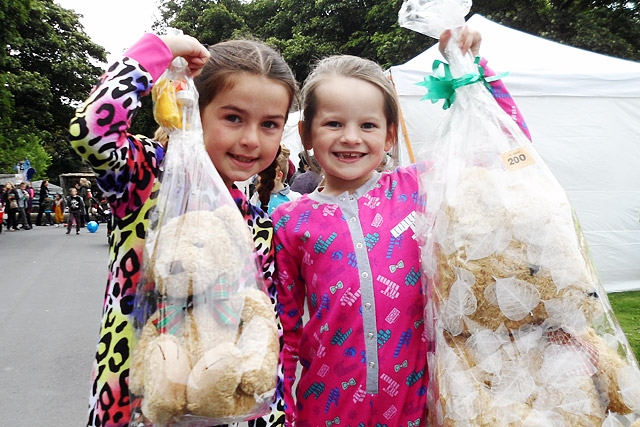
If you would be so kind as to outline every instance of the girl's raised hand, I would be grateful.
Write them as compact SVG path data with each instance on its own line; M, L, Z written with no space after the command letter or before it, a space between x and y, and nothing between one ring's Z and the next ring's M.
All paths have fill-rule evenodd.
M479 55L479 52L482 39L480 32L465 26L461 32L458 44L463 54L466 54L469 50L474 57ZM445 30L441 35L439 41L439 50L446 58L445 49L451 38L451 30Z
M170 49L174 58L177 57L183 57L187 62L191 73L193 77L198 76L209 59L210 55L209 51L196 39L193 37L185 35L164 35L160 37Z

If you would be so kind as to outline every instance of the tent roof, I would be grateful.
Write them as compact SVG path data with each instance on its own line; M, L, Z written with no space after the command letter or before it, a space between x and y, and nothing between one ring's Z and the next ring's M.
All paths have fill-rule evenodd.
M640 62L620 59L568 46L506 27L476 14L467 21L469 26L479 31L482 35L481 55L489 60L489 66L497 73L509 72L504 81L513 96L588 96L611 97L640 97ZM390 70L399 95L424 95L424 88L414 85L422 80L425 74L431 73L433 59L442 59L436 45L402 65L392 66Z

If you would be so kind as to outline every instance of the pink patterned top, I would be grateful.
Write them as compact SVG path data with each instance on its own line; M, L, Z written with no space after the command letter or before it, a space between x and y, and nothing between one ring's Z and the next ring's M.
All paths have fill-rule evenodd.
M275 236L279 312L284 330L285 403L288 423L292 423L295 411L296 427L337 424L348 426L405 426L425 419L426 347L423 340L423 300L420 279L419 249L412 228L418 201L417 167L413 166L383 174L377 173L352 195L327 196L317 191L278 208L273 215ZM303 367L297 390L297 406L294 412L291 390L298 360ZM308 300L309 320L302 325L305 296Z

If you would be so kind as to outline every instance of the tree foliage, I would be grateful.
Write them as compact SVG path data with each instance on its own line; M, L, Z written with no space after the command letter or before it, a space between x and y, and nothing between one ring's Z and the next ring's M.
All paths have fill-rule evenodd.
M75 13L57 6L52 0L0 0L0 40L6 48L0 52L0 172L10 172L16 162L28 157L42 175L49 168L47 174L54 179L59 173L77 170L81 161L70 149L67 136L68 123L73 111L74 102L84 99L101 71L95 64L105 60L105 50L88 39ZM161 17L153 27L160 34L167 27L176 27L208 44L240 36L251 36L265 41L279 50L290 65L299 81L303 81L316 59L332 54L351 54L372 59L384 67L405 62L433 44L435 40L401 27L396 22L403 0L164 0L160 2ZM509 27L583 49L632 60L640 60L640 12L637 1L575 0L476 0L469 15L478 13ZM155 130L150 100L145 98L132 130L149 135Z
M209 44L242 34L249 34L266 41L281 51L299 80L304 80L313 62L323 56L336 53L351 54L369 58L386 67L406 61L433 44L435 40L400 27L397 23L397 15L403 0L256 0L248 2L235 0L171 0L163 2L163 24L177 27ZM640 59L640 13L636 2L596 0L488 0L474 3L470 14L479 13L504 25L569 45L609 55L635 60Z
M568 45L611 56L633 60L640 60L640 10L637 2L596 0L592 1L550 0L492 0L473 7L471 12L480 13L488 18L514 28Z
M0 172L11 173L15 164L28 158L37 172L35 179L48 175L55 180L59 173L70 170L77 170L81 164L79 157L71 152L68 141L68 127L75 103L85 98L102 70L95 63L106 60L105 49L90 40L79 21L78 15L57 5L51 0L3 1L0 5L3 22L3 29L0 34L6 47L0 55L0 77L5 84L6 92L1 94L2 105L8 105L7 114L3 114L0 123Z

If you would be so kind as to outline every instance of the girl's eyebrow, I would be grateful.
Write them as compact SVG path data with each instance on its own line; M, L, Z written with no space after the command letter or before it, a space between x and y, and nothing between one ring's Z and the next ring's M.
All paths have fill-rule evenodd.
M247 110L241 108L231 104L232 105L226 105L221 107L221 109L226 110L228 110L239 113L248 114ZM266 116L266 119L272 120L276 119L280 119L285 120L287 116L280 114L276 114L274 115L270 115Z

